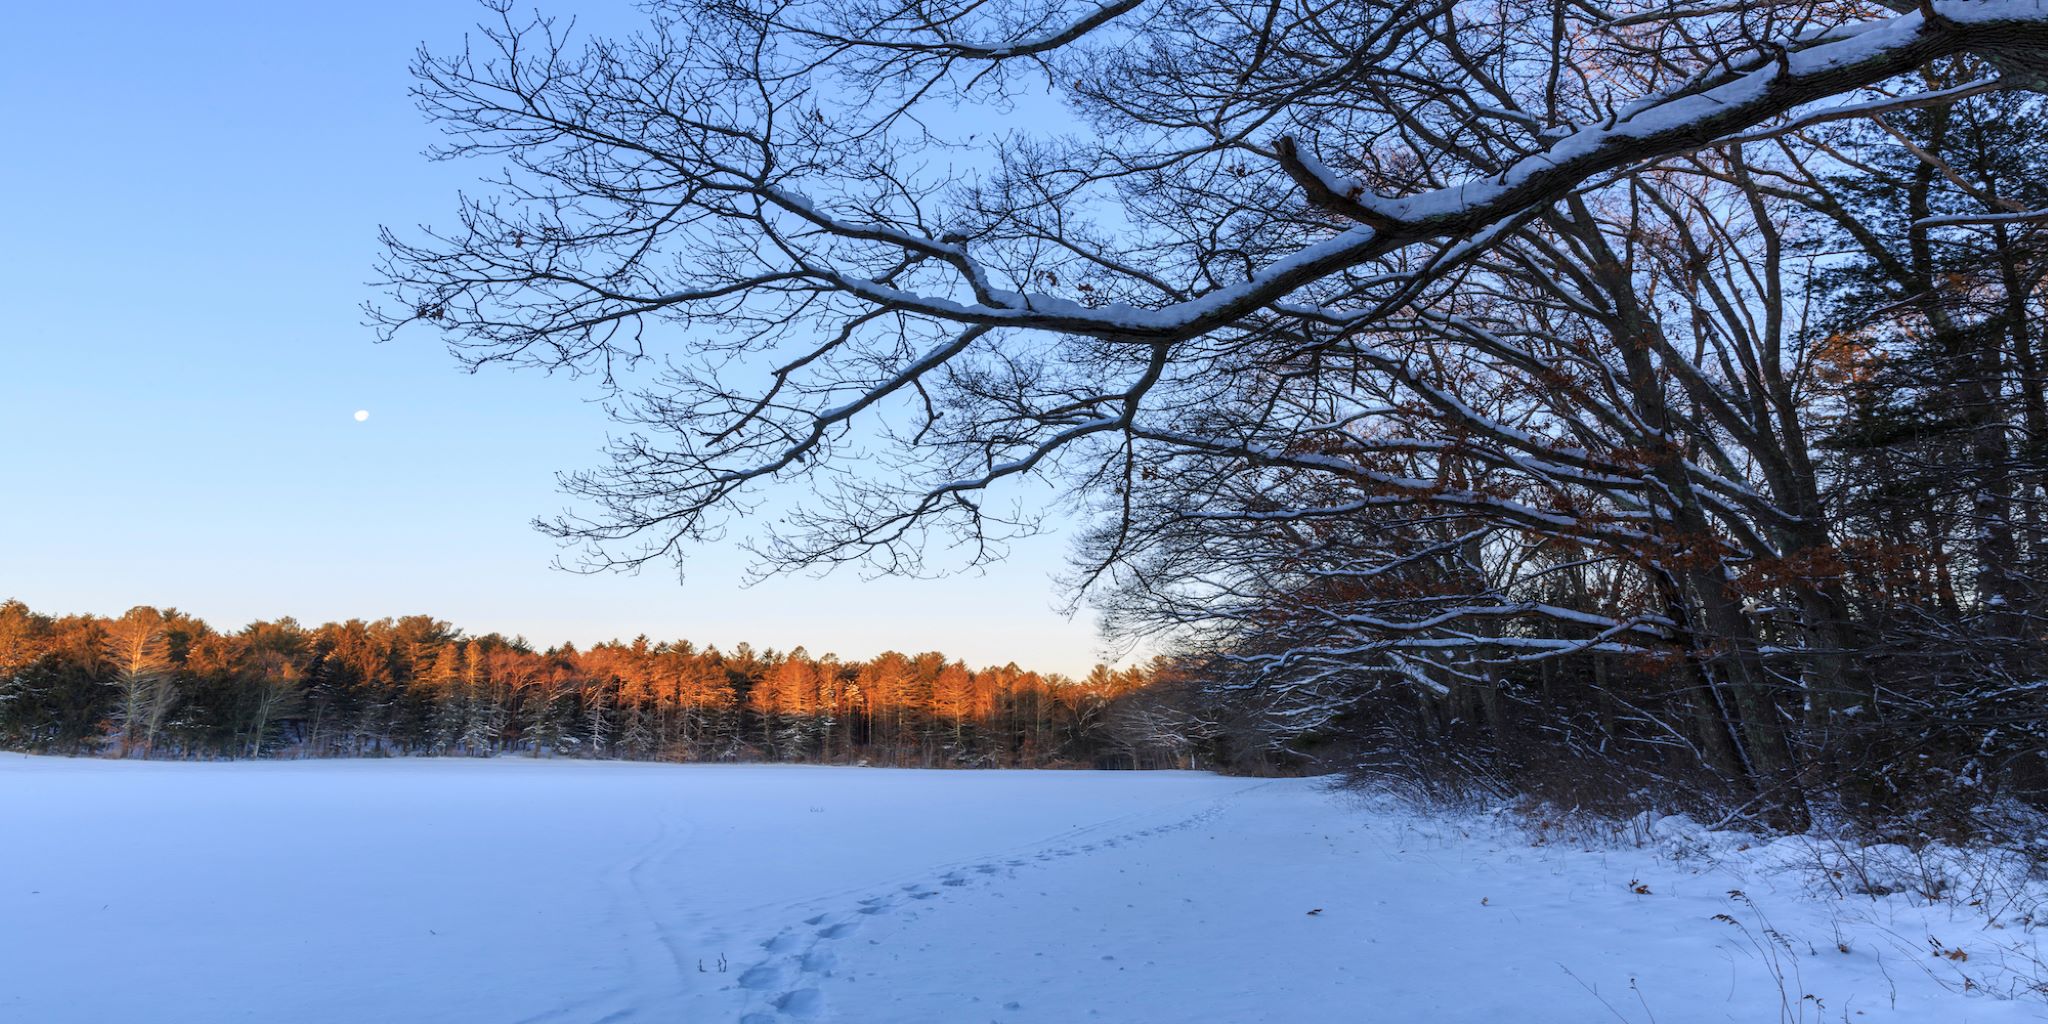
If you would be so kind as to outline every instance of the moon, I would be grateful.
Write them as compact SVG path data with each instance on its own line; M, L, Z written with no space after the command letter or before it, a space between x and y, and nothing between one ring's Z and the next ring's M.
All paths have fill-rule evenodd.
M369 412L366 410L357 410L353 415L354 420L358 422L365 422L369 417Z

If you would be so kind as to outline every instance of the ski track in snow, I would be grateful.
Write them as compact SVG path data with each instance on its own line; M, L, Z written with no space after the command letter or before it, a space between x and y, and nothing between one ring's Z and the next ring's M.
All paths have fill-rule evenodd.
M665 904L660 886L646 878L650 864L663 860L688 843L694 829L679 830L665 808L655 814L655 834L602 874L608 896L604 908L604 925L619 936L620 945L632 963L628 977L670 976L680 978L683 972L682 952L661 910ZM517 1024L620 1024L633 1019L651 1004L639 987L566 1002L518 1019ZM650 943L660 946L662 968L650 972L646 965L654 958ZM677 992L670 991L665 998L673 1000Z
M659 1015L654 1008L672 1005L685 992L696 969L685 948L689 937L678 933L673 914L682 910L680 893L663 879L673 877L674 863L688 847L697 830L689 825L679 826L671 809L664 807L657 810L655 835L603 875L609 898L604 909L607 926L616 932L630 964L624 986L597 997L569 1002L521 1020L520 1024L614 1024ZM648 984L650 979L666 979L667 985Z

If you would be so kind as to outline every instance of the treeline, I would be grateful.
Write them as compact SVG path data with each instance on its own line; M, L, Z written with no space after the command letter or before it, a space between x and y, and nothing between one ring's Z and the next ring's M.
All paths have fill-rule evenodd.
M0 747L26 751L162 758L312 757L404 755L485 756L504 754L683 761L773 760L939 767L1190 767L1196 751L1155 735L1145 706L1151 671L1097 666L1084 680L1004 666L976 671L939 653L886 653L865 662L737 646L730 652L647 639L536 650L521 638L472 636L428 615L304 626L286 617L225 634L180 611L138 607L114 619L86 615L48 616L13 600L0 605Z

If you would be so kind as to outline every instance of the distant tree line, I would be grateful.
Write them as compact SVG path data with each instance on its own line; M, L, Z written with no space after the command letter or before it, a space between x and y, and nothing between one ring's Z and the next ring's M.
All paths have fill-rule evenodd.
M647 639L535 650L523 638L467 634L426 615L304 626L289 618L258 622L228 634L179 611L137 607L116 618L40 615L17 600L0 604L0 746L15 750L144 758L522 755L681 761L796 761L938 767L1192 767L1198 752L1146 710L1152 670L1098 666L1083 680L1007 666L974 670L939 653L886 653L862 662L737 646L730 651Z

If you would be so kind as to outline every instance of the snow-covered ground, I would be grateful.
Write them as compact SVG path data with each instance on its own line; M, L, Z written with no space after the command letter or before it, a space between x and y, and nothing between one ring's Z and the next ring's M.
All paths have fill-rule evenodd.
M804 1018L864 1022L1358 1022L2040 1021L2048 1003L1986 995L2016 986L2037 939L2014 907L1973 908L1903 896L1822 899L1785 841L1740 851L1731 837L1689 837L1699 853L1674 859L1670 842L1586 852L1475 818L1422 817L1331 793L1314 780L1248 780L1189 773L933 772L770 766L686 766L503 759L207 764L130 763L0 756L0 1021L73 1022L771 1022Z

